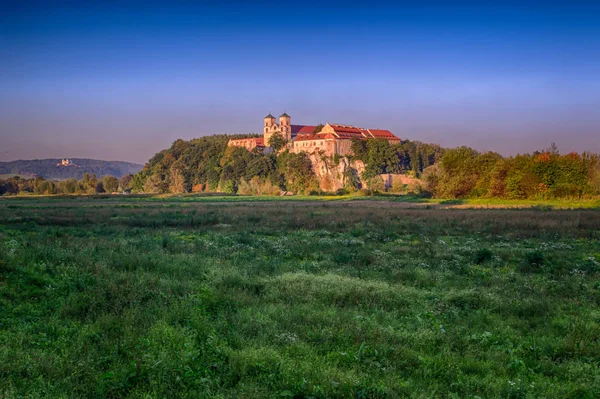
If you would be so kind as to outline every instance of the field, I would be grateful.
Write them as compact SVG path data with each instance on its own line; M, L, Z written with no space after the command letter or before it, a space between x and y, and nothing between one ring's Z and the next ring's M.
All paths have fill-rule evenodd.
M0 397L133 397L217 397L496 398L600 398L600 211L594 202L549 204L527 209L500 209L507 204L431 201L390 198L299 200L298 198L190 197L65 197L0 199ZM515 208L536 205L516 202Z

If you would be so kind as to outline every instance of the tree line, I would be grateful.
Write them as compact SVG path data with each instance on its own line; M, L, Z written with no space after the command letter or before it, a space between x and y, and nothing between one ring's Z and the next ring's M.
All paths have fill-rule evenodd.
M580 198L600 195L600 155L588 152L561 154L553 143L550 148L530 154L521 154L509 157L502 157L499 153L489 152L481 153L467 147L462 147L445 150L440 162L424 170L423 177L426 190L435 197L448 198L482 197L516 199Z
M73 178L58 181L48 180L41 177L32 178L28 179L17 176L11 177L7 179L0 179L0 195L34 194L39 195L68 194L95 194L119 192L129 192L134 175L130 174L122 176L119 180L113 176L105 176L101 178L97 178L95 174L84 173L83 178L78 180Z
M362 161L366 167L360 176L350 167L345 177L347 191L359 190L367 181L369 185L383 174L407 174L420 179L419 193L439 198L455 198L478 197L519 199L578 198L600 195L600 155L588 152L560 154L555 145L543 151L507 157L494 152L480 152L468 147L449 149L437 145L405 140L398 144L391 145L385 140L353 140L350 159ZM170 147L154 155L139 173L118 179L109 176L99 179L87 173L81 180L69 179L57 182L40 178L32 179L12 178L0 181L0 195L25 193L42 194L92 194L108 192L130 191L140 193L168 193L217 192L247 194L279 194L282 190L297 193L320 192L320 185L309 157L304 153L294 154L284 149L266 154L260 149L249 150L238 147L228 147L228 141L233 138L259 137L257 135L213 135L190 140L177 140ZM337 165L339 157L335 156L326 161ZM376 189L385 190L380 184Z

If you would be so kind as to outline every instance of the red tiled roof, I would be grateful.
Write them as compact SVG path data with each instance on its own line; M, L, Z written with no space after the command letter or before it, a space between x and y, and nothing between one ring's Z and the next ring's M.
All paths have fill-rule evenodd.
M264 146L264 138L262 137L257 138L253 139L256 141L256 145L259 146Z
M296 136L294 141L305 141L312 140L316 139L317 135L312 133L298 133Z
M312 134L316 127L317 126L303 125L292 125L294 124L290 125L292 135L299 134L299 133L304 134Z
M344 139L352 139L356 138L363 139L369 138L384 139L395 141L396 140L400 141L400 138L394 135L391 131L382 129L366 129L355 126L336 124L329 125L334 129L335 135L329 134L325 135L321 133L314 134L315 126L307 125L291 125L291 132L295 140L301 141L323 139L331 139L335 138Z
M336 135L340 138L344 139L359 138L365 137L368 134L362 128L356 127L345 126L345 125L335 124L331 125L334 130Z
M372 129L368 129L368 131L373 138L378 138L392 140L401 140L391 132L388 130Z

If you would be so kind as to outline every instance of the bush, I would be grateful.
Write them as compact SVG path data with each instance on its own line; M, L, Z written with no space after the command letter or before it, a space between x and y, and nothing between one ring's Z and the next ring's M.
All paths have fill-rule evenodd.
M545 265L546 261L542 252L538 250L537 250L526 253L524 261L521 265L520 270L523 272L534 272L538 271Z
M357 191L356 192L356 196L362 197L367 196L372 196L373 194L373 193L370 189L366 189L364 188Z
M403 183L401 180L395 179L394 179L391 187L389 190L390 192L398 194L404 194L408 192L409 191L408 186L408 185Z
M386 188L383 180L380 176L376 176L368 180L367 184L368 188L374 192L385 192Z
M487 248L482 248L477 251L474 256L474 262L477 264L481 264L489 261L492 259L493 255L492 251Z

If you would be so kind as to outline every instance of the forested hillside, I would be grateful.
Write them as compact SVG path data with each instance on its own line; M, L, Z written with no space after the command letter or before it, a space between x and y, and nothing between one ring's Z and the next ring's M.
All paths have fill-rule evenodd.
M320 184L314 172L313 164L306 154L294 154L286 151L265 155L259 150L248 152L245 148L227 147L229 139L249 136L216 135L195 139L190 141L178 140L169 148L156 154L133 179L132 189L149 193L176 193L210 191L250 194L274 194L284 191L299 193L320 192ZM439 146L406 141L401 144L390 146L384 139L354 142L356 156L354 158L365 162L366 168L360 177L355 169L349 168L344 179L348 191L360 189L366 181L377 178L380 173L406 173L420 174L424 168L433 164L441 157L441 150ZM333 166L340 162L339 157L329 157L322 156L320 160Z
M594 196L600 194L600 155L591 153L578 153L561 154L554 145L546 150L507 158L493 152L482 153L467 147L444 149L438 145L406 140L394 146L383 140L357 140L352 143L353 156L349 157L351 161L361 161L365 167L360 173L350 167L344 173L345 190L351 192L366 187L380 191L384 190L379 177L382 173L407 174L420 178L423 184L415 190L420 194L443 198L492 197L515 199L520 198L556 198ZM171 147L156 154L132 180L133 191L152 193L175 193L213 191L248 194L276 194L283 190L295 193L322 192L314 170L314 158L303 154L293 154L286 151L266 155L257 149L250 153L244 148L226 147L229 139L249 136L214 135L189 141L177 140ZM339 157L322 157L317 161L334 166L341 161Z
M20 160L7 162L0 162L0 175L10 176L17 175L28 177L40 177L49 180L82 179L85 173L97 175L97 177L112 176L119 178L125 175L137 173L142 169L142 165L120 161L108 161L88 159L70 158L70 161L75 165L63 166L57 166L61 161L61 159Z

